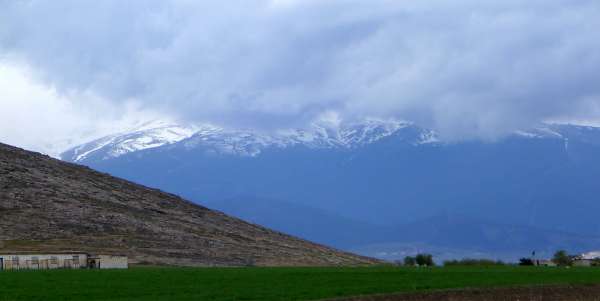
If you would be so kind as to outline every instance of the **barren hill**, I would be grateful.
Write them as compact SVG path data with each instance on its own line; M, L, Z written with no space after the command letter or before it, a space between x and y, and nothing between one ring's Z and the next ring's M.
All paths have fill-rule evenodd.
M226 265L259 265L263 266L296 265L355 265L372 264L378 261L336 250L261 227L194 204L174 195L139 185L98 172L82 166L66 163L43 155L0 144L0 253L16 251L36 251L51 252L71 250L125 254L138 263L198 266Z

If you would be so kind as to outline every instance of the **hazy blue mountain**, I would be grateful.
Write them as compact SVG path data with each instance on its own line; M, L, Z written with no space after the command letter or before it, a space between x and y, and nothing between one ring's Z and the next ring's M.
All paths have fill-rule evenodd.
M74 160L73 151L67 152L63 158L93 167L115 175L182 195L197 202L219 204L220 200L239 200L246 196L253 196L254 202L238 203L232 208L222 205L224 211L243 217L254 216L254 221L314 240L349 248L347 236L355 236L357 246L373 245L383 235L382 242L396 244L411 243L409 228L401 226L443 215L471 217L481 221L453 231L459 233L488 224L497 224L534 229L531 233L523 230L521 235L532 242L539 238L550 241L552 232L575 233L584 237L600 236L599 202L600 188L600 128L567 125L544 125L537 128L519 132L494 142L470 141L451 143L440 142L433 131L423 129L409 123L371 121L334 129L317 126L307 130L296 130L267 135L245 131L230 131L213 127L204 127L191 137L157 147L110 155L110 145L78 160ZM516 248L516 242L509 240L485 240L480 235L476 244L461 247L456 239L437 239L439 248L455 249ZM350 235L337 231L292 231L298 224L292 217L301 212L315 225L335 230L333 223L346 230L353 224ZM301 210L293 206L281 206L275 210L257 200L273 200L319 211ZM582 244L562 239L566 247L579 248ZM501 241L504 247L491 243ZM288 215L289 220L277 218Z
M346 249L354 246L387 241L387 233L390 229L354 220L320 209L312 208L307 206L269 199L264 199L251 196L243 196L220 201L203 203L209 208L218 210L256 224L265 226L300 237L339 248Z
M575 254L597 249L600 244L600 237L518 225L512 225L484 220L460 215L442 214L389 229L388 228L389 242L371 244L355 247L355 250L368 255L392 259L397 259L420 252L429 252L434 253L438 259L462 257L492 258L515 261L522 257L528 256L534 250L538 256L549 258L556 250L566 249Z
M558 249L568 249L575 254L597 249L600 244L600 237L563 232L526 226L501 224L459 215L442 214L410 223L393 226L376 226L350 219L322 210L275 200L262 199L248 196L238 198L206 203L209 207L257 224L262 225L300 237L362 254L391 260L395 260L421 252L432 252L439 261L456 257L491 258L516 261L535 250L540 258L549 257Z

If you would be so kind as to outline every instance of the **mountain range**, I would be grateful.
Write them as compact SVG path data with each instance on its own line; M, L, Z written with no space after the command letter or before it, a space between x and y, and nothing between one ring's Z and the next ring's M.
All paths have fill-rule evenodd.
M464 256L491 256L503 259L512 259L535 250L540 254L549 253L560 247L579 252L599 247L600 223L595 214L600 208L598 179L600 175L600 128L574 125L542 124L534 128L521 130L495 141L474 140L449 142L441 140L435 131L408 122L391 120L367 120L361 122L337 125L314 124L307 128L273 131L265 133L248 130L233 130L210 125L187 126L157 122L136 130L109 136L71 149L61 155L63 160L79 163L131 180L179 194L191 200L257 223L323 243L373 256L393 258L420 251L429 251L441 257Z

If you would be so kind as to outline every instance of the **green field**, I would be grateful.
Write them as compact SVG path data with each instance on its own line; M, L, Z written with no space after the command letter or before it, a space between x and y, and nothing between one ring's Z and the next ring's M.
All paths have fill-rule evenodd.
M502 267L403 268L384 267L372 268L135 268L127 270L73 270L0 272L0 301L12 300L146 300L311 300L354 295L472 287L540 285L545 284L577 284L600 283L600 268L543 268L506 266Z

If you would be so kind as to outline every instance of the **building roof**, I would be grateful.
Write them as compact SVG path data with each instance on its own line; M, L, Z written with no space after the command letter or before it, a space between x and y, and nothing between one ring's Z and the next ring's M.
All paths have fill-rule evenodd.
M595 259L600 258L600 251L593 251L591 252L585 253L580 255L578 258L581 259L591 260Z

